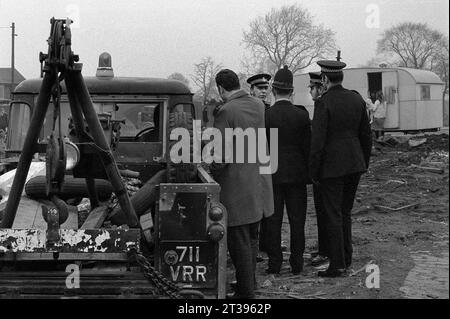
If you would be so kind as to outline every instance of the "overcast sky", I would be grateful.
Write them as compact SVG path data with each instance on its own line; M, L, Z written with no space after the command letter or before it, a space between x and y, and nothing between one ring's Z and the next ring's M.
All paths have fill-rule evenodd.
M68 16L75 20L72 33L73 51L80 56L80 61L84 64L83 75L94 75L100 53L104 51L111 53L115 74L122 76L166 77L176 71L188 76L193 73L193 64L199 62L202 57L209 56L226 67L238 71L242 70L241 62L245 51L242 41L242 35L253 19L267 13L271 8L289 4L299 3L313 15L315 23L322 24L335 32L338 47L342 52L343 59L350 67L362 64L375 56L376 42L383 30L399 23L407 21L428 23L431 27L448 35L449 23L449 0L264 0L140 0L133 1L107 0L84 1L67 0L0 0L0 27L7 27L14 21L17 28L15 67L27 78L39 76L38 52L47 50L46 40L50 34L50 17L63 18ZM0 28L0 67L9 67L11 60L11 30L6 28Z

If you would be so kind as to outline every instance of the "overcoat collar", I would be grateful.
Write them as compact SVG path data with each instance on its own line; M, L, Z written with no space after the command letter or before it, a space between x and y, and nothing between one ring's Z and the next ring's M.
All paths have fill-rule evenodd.
M233 94L228 98L227 102L231 102L229 101L240 98L244 96L248 96L249 94L245 91L241 89L241 90L238 91Z
M283 100L278 100L274 103L274 107L276 105L292 105L292 102L291 101L286 99L281 99Z

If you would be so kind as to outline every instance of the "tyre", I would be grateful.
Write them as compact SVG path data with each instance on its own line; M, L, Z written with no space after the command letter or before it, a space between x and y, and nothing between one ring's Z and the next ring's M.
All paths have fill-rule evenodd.
M64 200L81 197L89 197L87 186L84 178L76 178L65 175L64 182L61 192L55 195ZM45 199L49 197L46 194L46 176L36 176L28 181L25 186L25 192L30 198L37 199ZM101 179L94 179L99 200L106 200L110 198L112 194L112 187L109 181Z

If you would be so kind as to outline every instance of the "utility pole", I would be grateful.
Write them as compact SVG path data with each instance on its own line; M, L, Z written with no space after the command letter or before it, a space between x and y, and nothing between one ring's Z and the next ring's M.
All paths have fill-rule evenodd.
M10 93L11 95L14 89L14 79L15 63L14 65L15 59L15 36L17 36L17 34L15 34L15 24L16 23L12 22L11 27L12 31L11 36L11 88Z

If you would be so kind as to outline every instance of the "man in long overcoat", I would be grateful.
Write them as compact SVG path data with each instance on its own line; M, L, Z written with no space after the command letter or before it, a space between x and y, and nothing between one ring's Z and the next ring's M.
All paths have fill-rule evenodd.
M252 163L249 159L249 148L256 146L244 143L244 162L239 164L236 159L236 138L231 141L225 139L226 135L226 129L254 129L256 134L259 128L264 130L264 103L260 100L256 99L240 88L238 76L231 70L223 69L216 76L216 82L220 96L225 102L216 115L214 125L221 133L224 145L231 145L234 156L231 162L223 163L214 162L211 166L211 173L221 187L220 198L222 204L226 207L228 216L227 239L228 249L236 271L236 298L254 298L256 278L255 274L256 266L256 258L258 251L258 232L259 224L263 216L270 216L273 212L273 195L271 181L271 175L263 175L260 171L260 162ZM221 158L225 159L226 151Z

